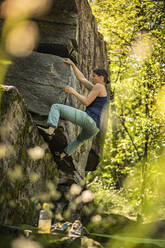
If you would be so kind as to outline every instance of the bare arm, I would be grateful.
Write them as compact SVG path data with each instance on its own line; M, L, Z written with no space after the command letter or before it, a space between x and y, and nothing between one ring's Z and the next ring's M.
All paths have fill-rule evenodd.
M84 77L83 73L81 72L73 62L74 61L69 60L71 59L66 58L65 60L64 58L64 62L71 65L74 71L76 77L86 88L91 89L92 89L94 85Z
M94 85L91 91L87 97L80 94L74 89L72 87L68 86L66 86L65 90L66 92L74 95L80 102L86 106L90 105L95 99L96 99L97 95L98 97L101 89L99 85L97 84L98 85Z

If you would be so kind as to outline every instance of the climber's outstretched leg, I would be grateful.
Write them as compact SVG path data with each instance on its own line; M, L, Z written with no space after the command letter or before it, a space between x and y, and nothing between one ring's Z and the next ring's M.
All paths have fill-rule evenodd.
M58 125L59 118L62 118L75 124L79 125L82 129L82 130L75 140L72 142L70 142L64 150L64 152L68 155L72 154L84 141L96 135L99 131L98 127L96 125L95 121L85 112L69 106L61 104L53 104L50 110L48 120L48 124L49 126L54 128L55 129Z
M77 148L83 144L85 140L86 140L93 137L94 136L99 132L99 130L96 125L94 121L93 120L91 121L92 120L88 121L87 119L86 124L85 128L84 126L83 128L79 135L78 135L74 141L69 143L64 150L65 153L69 155L71 155L75 150L76 152Z

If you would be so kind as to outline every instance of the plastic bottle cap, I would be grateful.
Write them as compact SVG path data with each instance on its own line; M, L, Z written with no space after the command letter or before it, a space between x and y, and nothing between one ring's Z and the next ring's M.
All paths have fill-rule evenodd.
M43 203L43 209L48 208L49 208L49 204L47 203Z

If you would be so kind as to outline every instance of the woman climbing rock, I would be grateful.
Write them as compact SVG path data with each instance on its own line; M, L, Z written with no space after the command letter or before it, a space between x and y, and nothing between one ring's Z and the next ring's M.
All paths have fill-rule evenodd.
M101 68L95 69L93 72L93 78L92 82L88 81L83 74L77 67L70 59L66 58L64 62L72 66L74 72L76 77L84 86L90 90L90 93L86 96L79 94L76 90L69 86L65 86L65 92L74 96L83 104L86 106L86 110L82 111L73 107L61 104L53 104L51 107L48 118L48 124L49 128L47 131L49 135L53 135L55 130L58 125L59 118L62 118L75 124L80 126L82 129L81 131L74 141L71 142L67 145L62 153L60 153L60 159L62 159L66 156L70 155L86 140L94 136L98 133L100 129L101 115L104 108L108 101L107 93L106 89L105 84L109 83L108 78L108 74L106 70Z

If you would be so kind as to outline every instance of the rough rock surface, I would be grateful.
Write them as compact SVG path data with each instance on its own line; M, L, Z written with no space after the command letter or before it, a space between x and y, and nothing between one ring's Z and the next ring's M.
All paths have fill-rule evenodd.
M1 211L0 220L1 223L27 223L32 224L36 223L36 217L38 219L37 204L41 199L40 197L42 193L47 191L47 183L51 182L56 185L58 177L58 170L48 147L39 133L35 125L31 116L27 111L27 107L22 98L16 89L13 88L9 90L1 91L0 116L0 172L1 176L0 185L0 207ZM30 157L29 153L31 151L35 152ZM30 149L35 149L37 150L28 150Z
M77 89L78 83L77 85L76 80L70 69L69 65L65 64L62 58L58 56L34 52L26 58L19 58L15 59L12 66L10 67L6 77L6 82L7 82L17 87L25 100L29 110L32 114L33 117L36 122L46 124L47 117L50 109L50 106L55 103L69 104L75 107L79 107L76 102L75 98L71 98L68 94L65 93L64 89L67 84Z
M13 64L10 66L5 79L5 84L10 85L14 85L18 90L24 99L28 109L35 123L45 126L50 108L53 103L59 103L66 104L83 110L86 108L72 96L66 94L64 90L65 86L69 84L81 94L87 95L88 90L76 80L71 67L63 62L63 57L68 57L73 60L88 79L92 80L93 69L97 67L108 67L107 57L105 44L102 35L98 32L95 19L92 14L89 4L87 0L55 0L53 4L51 11L45 16L35 19L40 29L40 41L34 52L26 58L13 58ZM86 171L95 170L99 162L101 155L104 136L104 132L100 131L98 135L92 140L86 141L72 156L73 162L77 171L70 175L66 173L59 172L58 189L63 192L69 191L70 185L73 183L81 184L86 174ZM74 139L80 131L80 128L67 121L60 120L59 125L63 126L65 131L64 133L68 142ZM3 20L0 20L0 26L2 26ZM65 206L65 202L59 202ZM106 120L103 122L106 124Z
M107 68L108 64L105 44L102 36L98 33L95 19L92 14L90 7L87 0L74 0L70 1L62 0L55 0L52 8L48 15L37 19L36 21L40 29L40 42L35 52L23 59L15 59L7 74L5 83L16 86L25 100L34 120L38 123L45 125L50 107L54 103L60 103L65 104L84 110L84 106L77 101L75 97L67 95L64 91L65 86L68 84L75 88L81 94L87 94L88 90L83 87L75 78L72 70L70 66L63 63L62 57L69 57L74 60L74 61L87 78L91 80L92 76L92 70L96 67L102 67ZM79 149L72 156L77 170L83 178L85 175L85 170L95 170L100 158L102 149L103 139L99 137L105 137L100 133L96 138L87 142ZM62 124L65 128L65 132L68 142L74 139L80 130L81 129L68 122L64 122Z

